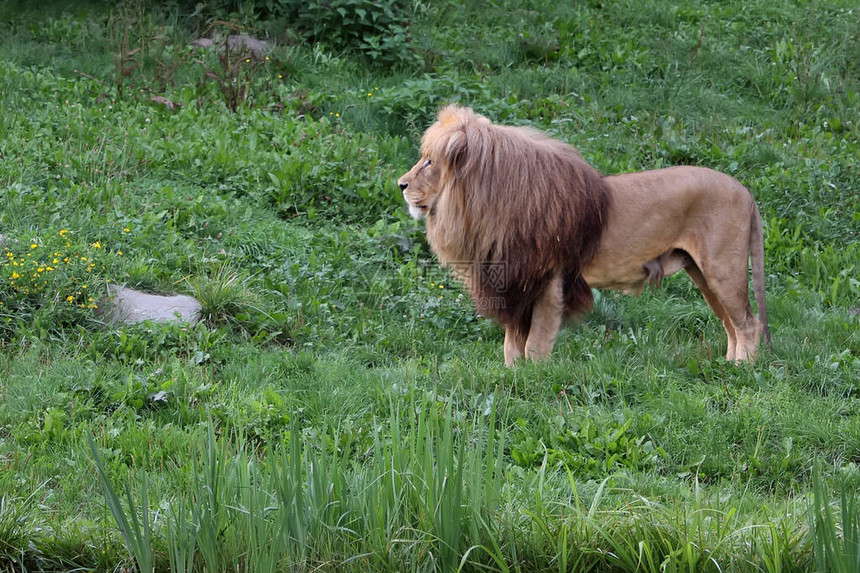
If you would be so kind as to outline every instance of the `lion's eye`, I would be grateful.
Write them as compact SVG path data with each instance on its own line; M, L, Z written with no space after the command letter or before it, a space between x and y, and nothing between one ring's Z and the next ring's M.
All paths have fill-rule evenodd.
M425 167L428 167L432 165L432 161L431 160L427 160L427 163L426 161Z

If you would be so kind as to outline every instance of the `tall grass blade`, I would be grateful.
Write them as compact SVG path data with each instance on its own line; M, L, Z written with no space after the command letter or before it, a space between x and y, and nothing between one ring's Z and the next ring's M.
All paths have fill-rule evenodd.
M226 446L219 447L214 432L214 427L210 417L207 429L207 435L202 449L203 457L203 467L199 469L195 458L194 478L196 501L192 506L192 515L197 545L204 562L205 571L214 572L222 571L221 546L222 534L227 525L222 494L226 474L225 461L227 457Z
M154 569L154 564L151 537L151 526L148 503L148 486L145 473L141 472L141 507L142 517L138 516L130 486L126 483L125 490L128 514L110 481L105 471L104 463L92 438L88 436L89 444L104 491L108 507L124 540L126 547L135 560L141 573L151 573Z
M37 496L42 487L40 486L21 502L4 494L0 498L0 564L10 564L24 570L22 550L17 549L26 546L31 539L31 533L25 526L33 521L30 516L36 504Z
M860 506L857 492L849 489L844 482L839 481L840 499L841 527L825 484L820 474L819 468L816 467L813 478L813 498L809 517L814 557L818 571L837 573L855 573L860 570Z
M171 512L166 522L169 561L171 573L191 573L194 569L194 560L196 549L196 529L188 517L188 497L183 497L175 504L171 504Z

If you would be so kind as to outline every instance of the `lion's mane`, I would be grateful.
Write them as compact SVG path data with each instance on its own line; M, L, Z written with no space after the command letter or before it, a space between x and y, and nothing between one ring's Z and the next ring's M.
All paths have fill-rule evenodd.
M534 303L554 276L561 273L566 309L572 315L588 309L592 303L591 290L582 277L582 268L594 257L606 218L610 200L609 190L598 172L587 163L574 148L530 128L499 126L468 108L449 106L440 111L436 122L426 130L422 139L422 152L439 171L439 192L436 203L427 215L427 239L443 265L450 266L460 276L481 313L524 334L528 332Z

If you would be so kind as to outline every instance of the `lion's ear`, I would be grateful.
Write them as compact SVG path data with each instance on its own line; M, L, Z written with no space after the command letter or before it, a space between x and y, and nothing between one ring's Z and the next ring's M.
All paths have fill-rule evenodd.
M448 130L446 140L442 146L441 153L446 163L453 167L460 166L466 156L468 144L468 140L467 135L462 128Z

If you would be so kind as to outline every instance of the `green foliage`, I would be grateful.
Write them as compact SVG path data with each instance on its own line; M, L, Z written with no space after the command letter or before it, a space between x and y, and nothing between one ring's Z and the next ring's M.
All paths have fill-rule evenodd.
M857 11L849 7L766 2L670 3L521 1L396 3L299 4L263 1L151 3L0 4L0 419L0 570L199 570L804 571L852 563L859 442L860 367L858 150ZM551 361L503 368L500 329L478 316L451 273L440 268L425 242L423 224L407 218L395 181L414 161L421 134L445 101L470 105L500 123L534 126L578 146L589 161L606 173L690 163L727 171L750 188L764 214L768 308L775 343L752 365L726 364L722 327L686 277L671 277L639 298L596 292L596 310L561 334ZM195 295L204 305L198 325L102 325L96 295L110 283ZM233 33L266 39L266 54L228 44ZM211 49L192 45L199 37L212 37Z
M351 49L359 51L373 63L382 66L414 66L418 57L410 45L411 5L403 0L338 0L330 1L268 0L271 12L285 18L300 36L309 42L319 42L338 50Z
M547 438L536 435L523 418L516 423L524 436L519 440L514 440L511 446L511 457L517 465L528 467L543 463L564 466L579 475L597 477L624 469L642 471L658 467L661 456L665 458L665 452L655 446L647 436L632 436L629 431L632 422L628 419L621 423L614 421L602 429L599 424L586 419L576 424L561 423Z
M819 571L829 571L835 573L855 571L860 567L860 502L855 488L843 481L839 483L838 516L831 502L829 493L820 476L820 468L816 468L813 486L813 501L809 511L810 530L816 565Z
M15 567L22 568L26 566L19 548L24 546L34 533L28 525L32 524L31 518L34 506L38 499L38 490L32 492L25 498L16 498L4 493L0 498L0 538L3 542L0 552L0 562L5 567L11 568Z
M51 329L86 324L105 296L105 286L116 265L114 259L123 257L123 252L96 241L87 245L66 229L48 231L43 235L34 236L25 242L15 240L2 247L2 261L0 265L0 332L11 333L20 328Z
M116 521L128 551L135 558L139 572L154 572L154 565L151 535L152 524L149 511L147 478L142 477L141 488L141 514L135 505L130 487L126 485L125 492L127 510L108 479L104 463L94 443L91 439L89 443L92 452L98 474L104 488L108 508Z

